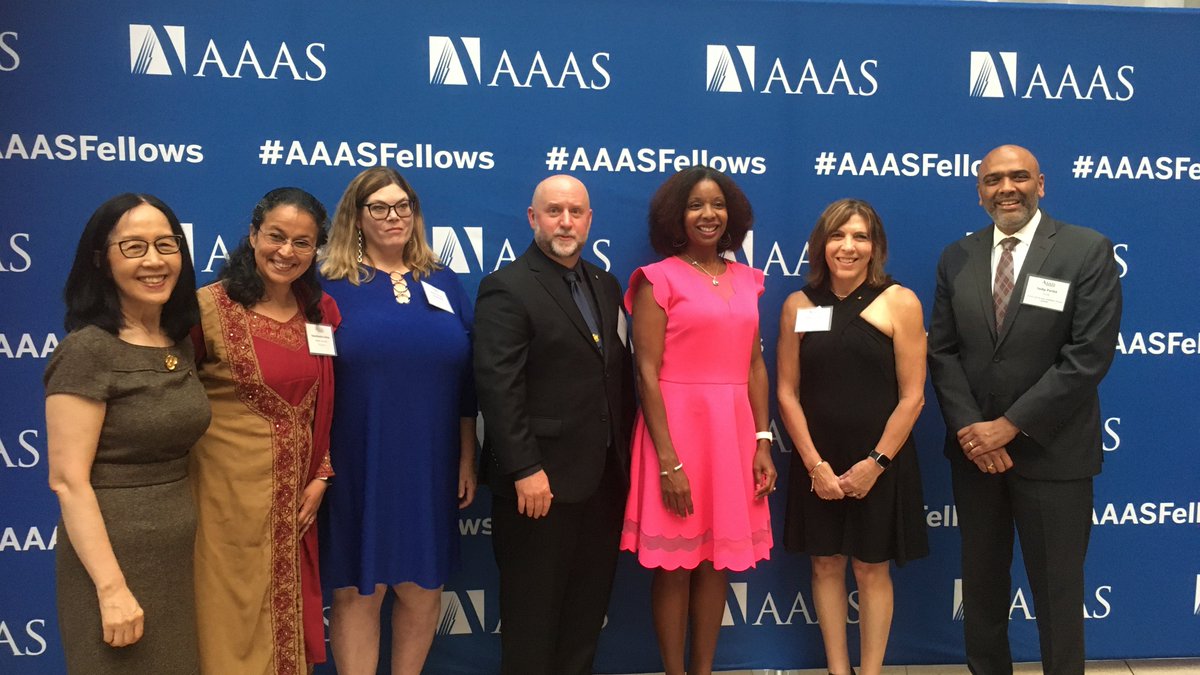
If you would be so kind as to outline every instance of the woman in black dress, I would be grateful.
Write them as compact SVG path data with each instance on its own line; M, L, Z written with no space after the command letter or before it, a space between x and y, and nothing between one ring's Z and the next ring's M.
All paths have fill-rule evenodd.
M779 412L796 447L791 466L785 528L785 547L811 555L813 593L830 673L852 673L847 646L846 562L849 557L859 592L860 666L865 675L881 672L894 607L889 560L899 565L928 553L920 478L911 431L922 405L925 376L926 342L920 303L914 292L895 283L884 271L888 245L881 221L870 204L845 198L826 207L808 240L811 263L808 286L788 297L782 311L777 355Z

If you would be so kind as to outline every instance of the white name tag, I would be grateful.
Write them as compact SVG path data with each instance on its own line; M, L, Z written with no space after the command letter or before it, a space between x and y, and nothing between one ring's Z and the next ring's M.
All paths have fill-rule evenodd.
M452 314L455 313L445 292L422 280L421 283L429 304L434 307L448 312Z
M316 356L337 356L332 326L321 324L306 323L306 331L309 354Z
M1070 286L1070 282L1037 276L1031 274L1028 278L1022 300L1022 304L1044 308L1059 312L1063 311Z
M797 332L816 332L829 331L831 327L832 313L832 307L827 306L823 307L817 307L797 309L794 331Z
M624 310L618 306L617 330L619 338L623 346L628 347L628 325Z

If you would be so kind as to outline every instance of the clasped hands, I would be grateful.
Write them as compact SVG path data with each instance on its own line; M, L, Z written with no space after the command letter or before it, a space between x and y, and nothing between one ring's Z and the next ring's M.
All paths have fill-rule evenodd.
M835 474L831 466L826 462L820 463L812 474L813 490L821 500L839 500L847 497L859 499L865 498L883 470L875 461L869 458L864 458L853 465L844 473L840 475Z
M975 464L982 472L996 474L1002 473L1012 468L1013 463L1006 447L1016 436L1020 430L1005 417L1002 416L994 420L974 423L957 431L957 439L967 459Z

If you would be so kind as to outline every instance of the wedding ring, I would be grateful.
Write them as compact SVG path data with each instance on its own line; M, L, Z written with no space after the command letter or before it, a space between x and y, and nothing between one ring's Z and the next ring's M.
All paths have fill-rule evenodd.
M992 470L996 468L995 467L994 463L990 463L986 466L988 470Z
M975 447L975 443L972 439L972 441L969 441L968 446L969 449L973 449L974 445Z

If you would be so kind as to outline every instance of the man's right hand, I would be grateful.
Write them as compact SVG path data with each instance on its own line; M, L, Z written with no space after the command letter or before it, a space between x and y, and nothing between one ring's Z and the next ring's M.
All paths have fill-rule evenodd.
M553 498L550 488L548 477L543 469L535 473L515 481L514 485L517 497L517 507L519 512L529 517L536 519L547 515Z

